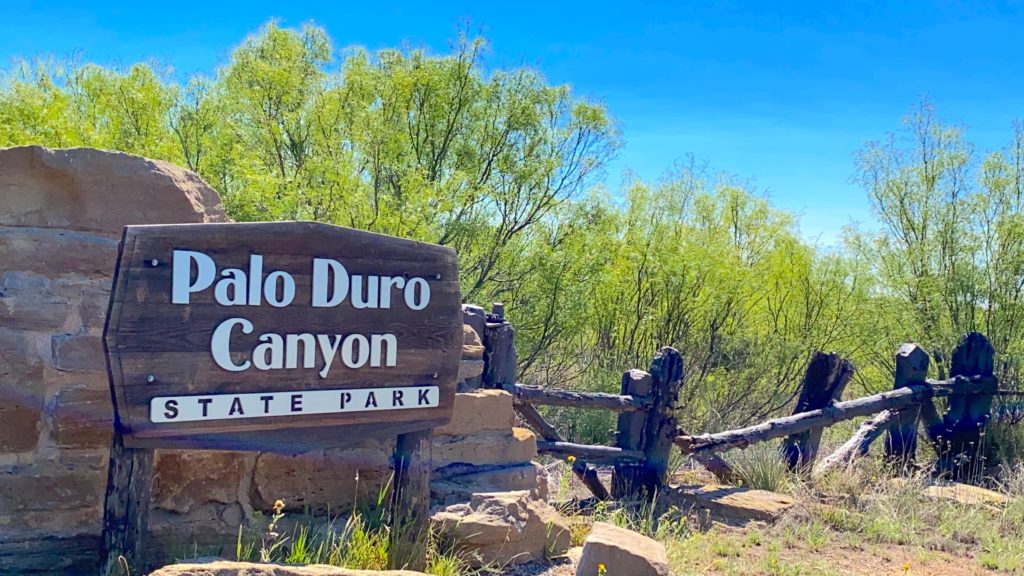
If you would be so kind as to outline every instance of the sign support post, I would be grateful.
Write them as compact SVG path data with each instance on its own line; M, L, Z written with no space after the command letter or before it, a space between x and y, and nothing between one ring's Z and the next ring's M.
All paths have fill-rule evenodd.
M108 481L105 496L102 543L104 552L102 575L113 576L132 572L124 570L123 562L132 570L145 561L141 553L143 540L148 528L148 517L151 498L153 451L148 449L126 448L120 431L115 426L109 458Z
M398 435L394 458L394 487L392 495L392 526L389 561L390 569L406 569L422 571L426 568L426 554L429 531L430 474L432 466L432 429Z

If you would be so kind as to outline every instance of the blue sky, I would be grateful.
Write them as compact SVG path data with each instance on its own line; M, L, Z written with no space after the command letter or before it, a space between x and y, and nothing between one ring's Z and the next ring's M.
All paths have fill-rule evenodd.
M18 56L77 54L83 60L118 65L151 58L170 65L182 76L214 70L245 36L273 17L287 27L312 22L325 27L337 46L361 45L371 49L405 44L443 52L466 19L492 42L489 67L534 66L552 83L569 83L577 93L605 103L622 128L626 144L607 174L609 186L616 188L625 169L654 180L678 159L690 153L717 169L749 179L778 206L799 214L803 235L827 245L836 241L841 227L851 221L872 225L865 193L847 182L853 169L853 154L866 141L883 137L922 96L928 96L944 119L964 125L980 153L1002 147L1009 141L1012 120L1024 116L1024 2L642 2L614 3L526 2L507 3L349 2L202 2L134 4L53 1L0 3L0 64Z

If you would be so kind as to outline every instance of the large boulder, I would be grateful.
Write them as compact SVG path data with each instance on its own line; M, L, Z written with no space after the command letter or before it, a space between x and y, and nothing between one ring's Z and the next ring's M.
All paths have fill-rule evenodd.
M192 172L166 162L120 153L85 148L71 149L48 149L37 145L0 150L0 226L60 229L119 236L122 227L127 224L227 222L217 193Z
M519 564L563 554L569 548L571 536L568 523L557 511L544 501L532 499L528 490L511 492L474 494L468 503L457 504L435 511L431 518L432 526L448 546L452 546L472 564L479 566L494 564L500 565Z
M325 565L305 565L264 564L224 561L217 561L177 564L166 566L149 574L152 576L426 576L422 573L404 570L391 570L381 571L348 569Z
M663 545L649 538L632 531L604 523L595 523L585 542L576 570L576 576L595 576L599 574L600 566L604 565L604 573L610 576L626 575L633 576L669 576L669 568L666 551Z

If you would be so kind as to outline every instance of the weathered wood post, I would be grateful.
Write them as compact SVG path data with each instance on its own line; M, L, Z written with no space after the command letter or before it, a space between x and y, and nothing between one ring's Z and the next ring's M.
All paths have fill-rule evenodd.
M917 441L917 425L921 409L919 404L901 409L894 422L890 425L885 445L886 458L902 470L908 470L915 460ZM914 384L925 383L930 359L927 353L915 344L905 343L898 349L895 358L894 390Z
M392 569L405 569L421 571L426 568L426 556L429 532L430 478L432 463L432 429L398 435L394 457L394 486L392 494L392 528L389 555L389 564Z
M642 450L647 423L650 416L648 411L637 411L633 412L619 413L615 438L617 447L632 450ZM643 464L635 462L621 462L615 464L612 477L611 495L617 499L625 499L637 497L642 491ZM642 370L635 369L626 371L622 376L620 390L622 395L632 395L640 397L648 397L652 394L653 380L651 374Z
M646 459L645 463L644 486L649 498L653 498L656 493L667 481L668 468L670 455L673 448L678 422L674 414L684 377L684 369L682 355L673 347L664 347L654 356L649 371L654 380L653 385L652 405L647 423L644 447Z
M151 495L153 450L125 448L119 424L115 422L115 428L110 451L108 471L108 482L105 493L102 552L104 563L102 575L107 576L121 575L125 573L121 564L121 557L132 573L144 573L148 568L143 545L143 540L147 531Z
M807 367L799 398L793 413L797 414L823 408L840 399L845 388L855 371L853 364L836 353L824 353L819 351L814 353ZM822 428L816 428L808 431L788 436L783 443L783 455L790 470L806 469L812 466L819 450Z
M943 417L943 430L933 441L939 451L939 459L936 464L936 473L949 475L955 480L963 480L980 475L983 467L981 448L982 432L989 418L994 394L998 388L998 383L993 380L989 387L991 393L965 393L966 383L954 385L954 393L949 396L947 409ZM962 337L951 357L950 376L992 376L994 371L994 349L986 337L978 332L971 332Z
M514 340L514 330L511 324L505 320L505 312L503 303L493 303L492 312L486 316L486 323L482 337L485 346L483 384L485 388L502 388L507 384L515 384L517 372L517 356Z
M664 347L653 358L648 373L636 372L627 372L623 379L622 393L648 396L652 400L648 411L620 415L617 442L620 447L643 451L646 460L642 463L617 465L613 477L613 496L620 498L642 498L653 499L657 492L667 481L668 463L678 426L674 413L684 375L683 361L679 351L670 347Z
M504 304L496 303L492 307L492 313L487 316L487 322L484 329L485 355L485 367L483 382L485 388L507 388L515 384L517 355L514 338L514 330L511 325L505 318ZM533 405L517 401L514 408L524 422L547 442L564 442L565 438L543 416ZM578 457L571 467L573 473L591 492L600 501L608 500L611 496L598 477L596 468ZM463 306L464 313L469 307Z

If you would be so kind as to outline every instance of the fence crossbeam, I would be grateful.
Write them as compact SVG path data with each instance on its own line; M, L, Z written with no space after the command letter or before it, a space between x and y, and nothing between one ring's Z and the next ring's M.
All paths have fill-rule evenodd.
M611 463L630 460L637 461L642 461L645 457L642 451L603 446L588 445L565 442L538 441L538 452L563 457L572 456L592 462Z
M586 409L600 409L621 412L641 411L649 409L651 404L648 399L636 396L574 391L519 384L504 385L505 390L513 394L516 402L525 404L540 405L563 406Z
M979 376L969 377L960 376L944 380L930 380L874 395L836 403L824 408L766 421L753 426L711 434L676 436L675 443L686 454L711 453L745 447L751 444L834 424L848 419L875 414L885 409L897 409L935 397L949 396L955 391L959 394L991 394L999 382L992 376Z

